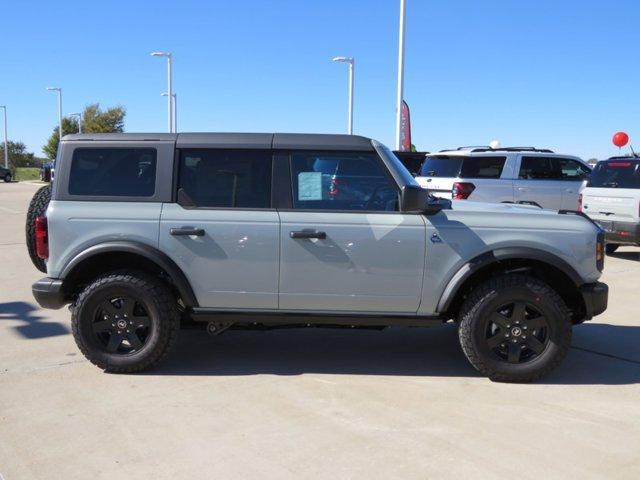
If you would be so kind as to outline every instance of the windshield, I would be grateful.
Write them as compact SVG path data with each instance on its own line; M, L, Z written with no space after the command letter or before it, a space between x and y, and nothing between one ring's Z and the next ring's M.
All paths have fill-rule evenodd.
M438 156L427 156L420 172L420 176L427 177L457 177L460 172L462 161L462 157L458 156L436 155Z
M630 159L628 160L619 160L599 162L593 170L588 181L587 186L597 188L640 188L640 161Z

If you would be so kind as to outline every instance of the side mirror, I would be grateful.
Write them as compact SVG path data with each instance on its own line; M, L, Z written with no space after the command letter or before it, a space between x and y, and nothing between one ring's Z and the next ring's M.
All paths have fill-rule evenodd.
M406 185L402 188L401 197L401 212L406 213L422 213L426 207L428 199L428 192L420 187L413 185Z

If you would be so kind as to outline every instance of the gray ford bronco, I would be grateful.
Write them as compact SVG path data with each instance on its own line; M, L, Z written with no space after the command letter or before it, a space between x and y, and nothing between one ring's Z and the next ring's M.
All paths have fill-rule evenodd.
M376 328L437 326L452 321L458 324L460 343L472 366L493 380L520 382L537 380L559 364L570 347L572 326L603 312L607 307L608 286L598 282L604 263L603 230L579 212L543 210L527 206L457 202L429 196L386 146L365 137L344 135L188 133L183 134L90 134L65 136L60 146L53 188L35 195L26 230L35 263L49 275L33 285L33 295L42 307L57 309L70 303L73 335L81 351L94 365L111 372L138 372L158 362L168 351L180 327L201 326L216 334L231 328L324 327Z

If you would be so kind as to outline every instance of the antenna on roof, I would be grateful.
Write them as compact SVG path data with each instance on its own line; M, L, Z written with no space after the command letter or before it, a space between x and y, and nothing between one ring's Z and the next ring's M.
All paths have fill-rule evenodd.
M629 147L632 153L635 158L638 158L638 156L635 152L631 144L629 142Z

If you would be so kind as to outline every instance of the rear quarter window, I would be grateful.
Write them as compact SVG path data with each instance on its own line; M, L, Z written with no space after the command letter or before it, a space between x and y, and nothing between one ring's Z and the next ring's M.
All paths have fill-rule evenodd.
M123 197L151 197L155 193L157 150L150 148L79 148L74 151L70 170L68 191L70 195L86 196Z
M460 177L470 179L474 178L479 179L495 179L500 178L507 157L501 156L479 156L477 157L469 157L464 159L460 172Z

